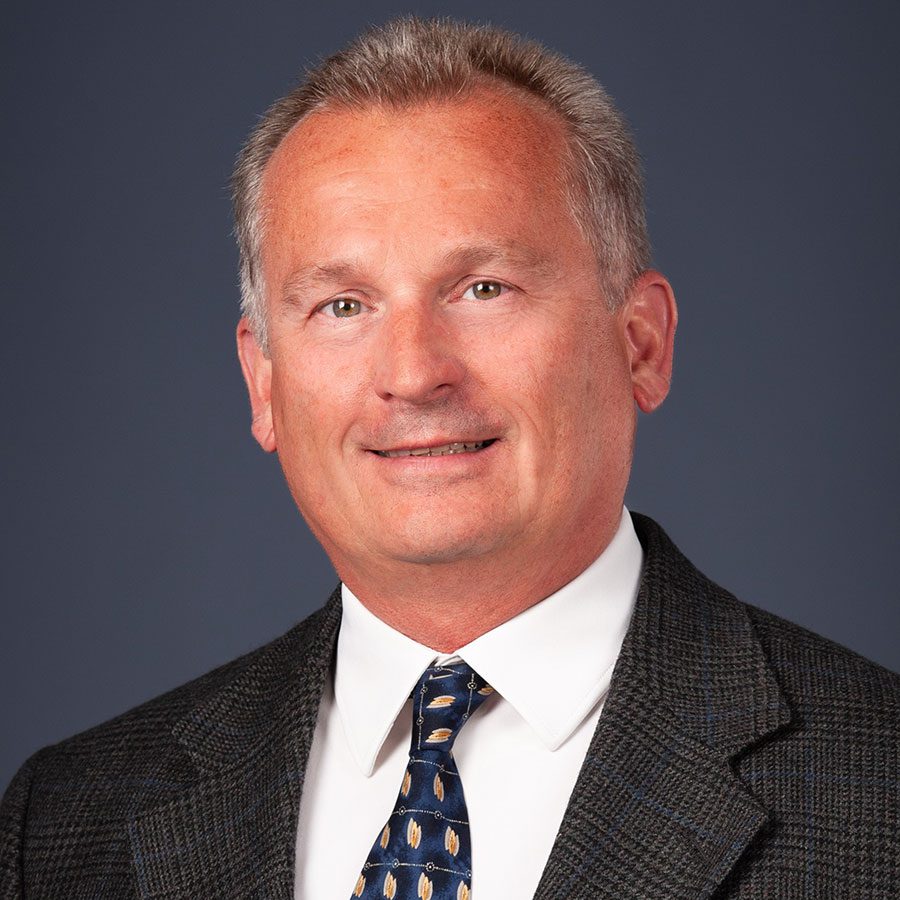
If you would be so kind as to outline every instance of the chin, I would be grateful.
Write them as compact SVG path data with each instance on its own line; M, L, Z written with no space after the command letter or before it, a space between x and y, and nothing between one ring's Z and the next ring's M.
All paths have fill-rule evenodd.
M406 529L402 535L390 535L382 530L380 542L382 555L400 562L424 565L438 565L444 563L452 563L485 555L495 548L498 542L498 535L495 530L488 534L468 529L449 533L445 531L438 533L433 527L426 529Z

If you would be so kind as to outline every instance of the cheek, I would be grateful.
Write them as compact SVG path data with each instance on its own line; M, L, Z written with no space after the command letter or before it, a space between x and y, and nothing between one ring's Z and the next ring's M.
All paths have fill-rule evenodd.
M340 416L334 404L328 401L329 395L322 385L309 383L305 380L281 377L273 381L272 397L273 417L280 465L294 501L309 525L320 540L334 529L328 524L342 507L341 497L346 490L345 480L337 467L340 460L340 447L334 446L335 435L340 433Z
M342 371L332 358L318 356L318 364L310 361L311 353L305 353L291 363L273 367L272 400L274 426L281 465L289 479L309 493L320 493L328 485L342 483L346 479L348 433L361 419L361 381L351 379L352 372Z
M545 418L551 424L555 455L566 457L560 461L568 474L564 477L584 482L585 486L600 477L607 467L618 469L622 458L629 453L634 422L634 412L629 365L624 348L611 330L592 331L585 329L560 342L551 364L542 371L546 382L538 386L545 408Z
M296 462L308 462L312 460L297 457L307 457L332 429L333 414L324 398L328 396L324 386L313 382L308 378L296 375L294 370L286 373L282 370L277 377L273 378L272 391L273 418L279 455L285 468Z
M592 411L619 406L623 398L630 397L630 380L627 358L624 348L610 329L600 328L593 323L586 323L584 329L574 329L559 337L552 345L542 373L552 386L546 393L554 395L554 402L568 410L568 415L579 418L582 413L590 419ZM584 421L580 425L587 426L588 422Z
M280 453L283 446L290 446L302 430L299 425L302 420L306 419L308 402L305 397L301 386L291 377L286 375L283 367L277 366L273 368L272 393L271 398L274 422Z

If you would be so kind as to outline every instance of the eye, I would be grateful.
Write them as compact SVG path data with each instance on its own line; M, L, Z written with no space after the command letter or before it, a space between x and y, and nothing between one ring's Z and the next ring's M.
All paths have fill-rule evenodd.
M488 300L496 298L505 290L505 286L498 282L488 280L484 280L473 283L462 296L467 299L484 300Z
M358 315L362 310L362 304L359 300L349 297L340 297L326 304L320 309L328 315L339 318L348 318Z

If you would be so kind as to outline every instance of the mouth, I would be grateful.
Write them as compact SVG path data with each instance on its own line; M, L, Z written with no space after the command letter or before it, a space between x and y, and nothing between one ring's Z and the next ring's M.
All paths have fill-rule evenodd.
M441 445L389 450L372 450L375 454L384 458L411 457L435 457L477 452L495 443L496 437L484 440L472 442L453 442Z

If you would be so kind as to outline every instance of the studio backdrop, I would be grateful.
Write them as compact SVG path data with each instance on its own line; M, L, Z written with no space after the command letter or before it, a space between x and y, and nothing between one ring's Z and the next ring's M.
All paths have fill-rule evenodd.
M291 503L275 457L264 456L249 434L249 410L233 347L239 302L227 183L234 157L257 116L312 63L368 25L404 13L454 16L511 27L581 61L604 83L630 120L645 162L649 221L656 264L673 282L681 310L672 393L660 412L641 420L628 505L656 517L695 564L745 600L790 618L892 668L900 668L898 449L898 251L900 247L900 66L896 49L900 10L896 3L666 2L660 0L560 3L484 0L478 3L300 2L122 4L49 2L9 8L2 37L3 77L3 419L2 616L0 623L0 787L30 753L164 691L276 636L323 602L337 579Z

